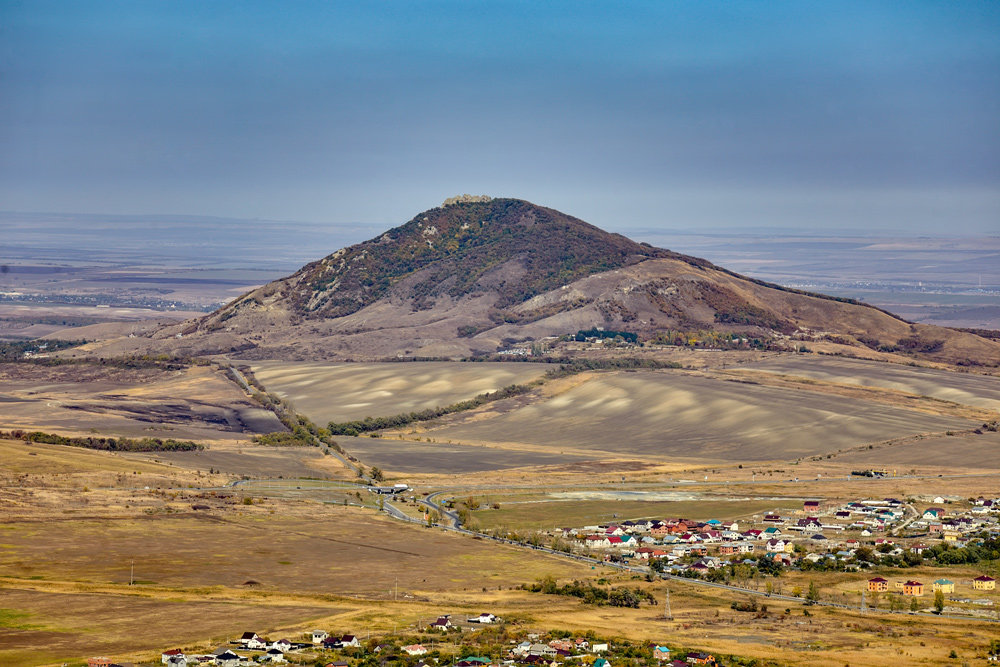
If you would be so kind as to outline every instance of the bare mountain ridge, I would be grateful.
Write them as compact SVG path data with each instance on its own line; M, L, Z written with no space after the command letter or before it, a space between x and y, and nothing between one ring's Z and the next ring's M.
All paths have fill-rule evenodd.
M740 276L701 259L635 242L559 212L515 199L461 198L425 212L371 240L338 251L299 270L295 274L252 291L206 317L158 330L150 337L110 340L91 346L91 353L227 354L247 358L330 359L369 359L404 356L447 357L492 353L509 342L570 333L596 326L635 332L644 340L666 331L712 330L775 337L801 331L824 332L850 346L894 348L936 361L994 365L1000 357L1000 344L969 333L910 323L868 305L793 290Z

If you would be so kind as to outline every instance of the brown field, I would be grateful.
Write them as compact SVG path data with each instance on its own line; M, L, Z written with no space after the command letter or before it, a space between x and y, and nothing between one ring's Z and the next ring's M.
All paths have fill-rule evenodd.
M822 381L888 389L996 411L1000 412L1000 378L992 376L850 359L808 355L783 355L765 360L747 364L742 367L778 374L803 377Z
M248 441L249 434L284 430L275 416L255 403L221 373L213 368L197 366L175 371L156 369L121 369L92 364L69 364L50 367L24 363L0 364L0 425L65 434L97 433L133 437L149 436L192 440Z
M331 606L311 605L277 605L250 601L210 602L170 599L150 599L132 595L54 593L3 587L0 614L0 663L8 667L30 667L41 664L74 661L94 655L129 654L139 652L157 653L172 648L208 642L212 645L224 645L245 627L251 627L262 633L310 619L330 616L341 611Z
M517 468L561 465L581 462L594 458L584 455L493 447L483 445L475 446L435 442L431 443L391 438L352 438L338 436L337 441L346 451L368 464L397 474L416 473L458 474L485 471L496 471Z
M430 429L426 434L433 439L475 443L525 443L547 448L561 448L573 453L594 452L696 462L715 461L757 461L803 457L911 434L968 429L978 424L969 420L944 417L843 397L781 387L767 387L695 376L679 372L645 371L595 374L562 393L506 413L490 413L486 408L473 417L453 418L455 423Z
M392 415L447 405L512 384L528 382L542 375L552 367L546 364L526 363L474 363L440 362L384 363L312 363L263 361L252 363L253 374L268 390L292 402L297 410L319 424L377 416Z
M243 444L215 443L200 451L189 451L130 453L121 455L129 459L158 461L193 470L208 471L211 467L224 474L236 476L330 478L343 477L346 473L344 466L334 457L324 456L319 448L305 446L299 447L281 447L259 446Z

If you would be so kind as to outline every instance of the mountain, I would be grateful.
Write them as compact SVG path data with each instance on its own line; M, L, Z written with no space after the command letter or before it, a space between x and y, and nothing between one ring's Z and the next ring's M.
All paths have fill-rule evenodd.
M244 358L365 359L407 356L451 357L493 353L513 343L569 334L594 327L638 333L640 341L708 331L781 341L793 336L836 345L910 354L949 363L994 364L1000 359L1000 343L959 331L911 323L866 304L801 292L740 276L709 262L614 235L566 214L521 200L463 196L454 198L373 239L341 250L307 265L290 276L251 291L206 317L160 329L150 336L106 341L91 346L89 353L228 354Z

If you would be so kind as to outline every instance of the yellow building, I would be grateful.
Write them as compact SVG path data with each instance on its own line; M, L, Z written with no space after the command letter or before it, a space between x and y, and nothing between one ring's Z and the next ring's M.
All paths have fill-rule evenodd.
M924 585L920 582L911 580L903 583L903 591L904 595L913 596L922 596Z
M945 579L938 579L932 583L932 590L936 591L940 590L944 593L955 593L955 585L952 581Z
M995 590L996 586L996 581L994 578L984 575L973 579L973 588L976 590Z

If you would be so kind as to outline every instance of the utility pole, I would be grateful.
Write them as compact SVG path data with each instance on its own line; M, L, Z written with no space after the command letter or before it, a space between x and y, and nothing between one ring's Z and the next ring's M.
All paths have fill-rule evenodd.
M131 560L129 587L130 586L132 586L134 582L134 559Z
M395 578L394 595L394 602L398 601L398 574Z
M664 619L673 621L672 611L670 605L670 592L668 587L666 590L666 596L664 614Z
M861 605L860 609L863 614L867 612L866 590L863 588L862 590Z

